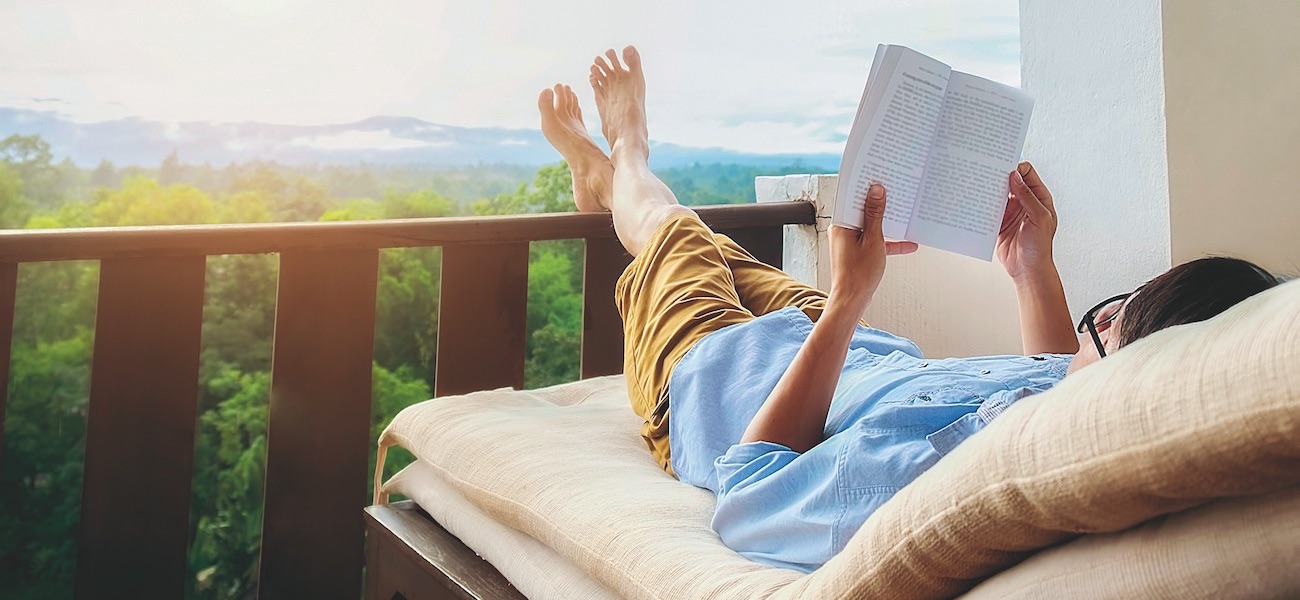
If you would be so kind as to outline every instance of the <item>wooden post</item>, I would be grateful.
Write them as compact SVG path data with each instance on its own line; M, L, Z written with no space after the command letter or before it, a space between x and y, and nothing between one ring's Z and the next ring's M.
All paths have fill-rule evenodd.
M205 270L205 256L116 259L102 260L87 423L83 493L76 573L76 598L179 598L184 591L198 389L200 339Z
M355 599L361 592L364 528L360 510L366 505L367 464L370 441L371 392L378 254L375 249L287 252L281 255L273 356L263 528L258 597L272 599Z
M580 377L585 378L622 373L624 355L622 322L614 300L615 283L632 258L616 238L587 238L585 243L583 293L583 328L581 346Z
M529 243L517 243L465 246L444 247L443 256L435 392L437 396L452 395L502 387L522 388L524 383L527 284Z

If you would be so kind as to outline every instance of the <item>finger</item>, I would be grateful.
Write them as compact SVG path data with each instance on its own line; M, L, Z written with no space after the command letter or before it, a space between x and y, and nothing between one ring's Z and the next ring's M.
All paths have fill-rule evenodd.
M1003 217L999 231L1001 233L1018 224L1024 215L1024 211L1019 200L1008 192L1008 198Z
M864 233L874 237L883 239L883 222L886 206L886 192L884 186L878 183L873 183L869 188L863 212L863 222L862 226Z
M916 242L906 241L885 241L886 255L900 255L909 254L917 251L919 247Z
M1011 172L1010 179L1010 187L1013 198L1017 200L1032 222L1038 225L1045 225L1051 222L1053 214L1037 197L1018 170Z
M1028 186L1034 193L1037 198L1054 213L1054 200L1050 192L1037 171L1030 162L1024 161L1019 164L1017 169Z

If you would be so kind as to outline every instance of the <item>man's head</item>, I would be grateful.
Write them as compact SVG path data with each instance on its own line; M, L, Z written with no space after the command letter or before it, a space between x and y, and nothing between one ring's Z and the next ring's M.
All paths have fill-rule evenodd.
M1174 326L1207 320L1245 299L1278 284L1279 280L1267 271L1251 262L1228 257L1210 257L1196 260L1176 266L1146 283L1131 294L1110 299L1086 313L1079 327L1081 348L1069 366L1070 374L1096 361L1105 355L1159 330Z

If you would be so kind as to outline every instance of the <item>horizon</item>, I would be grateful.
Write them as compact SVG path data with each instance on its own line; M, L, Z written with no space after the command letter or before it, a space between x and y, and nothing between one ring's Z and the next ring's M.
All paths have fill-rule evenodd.
M322 126L356 124L377 116L407 117L447 127L537 130L536 93L557 81L571 84L579 95L589 130L598 126L585 72L595 54L626 39L639 47L646 59L651 136L664 144L755 154L841 154L876 43L905 44L961 69L1013 85L1019 85L1018 3L1008 0L968 3L951 0L919 0L907 3L834 1L811 10L773 0L695 4L683 1L610 7L585 0L568 0L561 6L489 0L471 6L411 1L379 8L357 3L318 8L299 0L233 0L206 6L87 5L14 0L0 11L0 106L48 112L80 125L132 118L174 126L188 123ZM375 134L326 141L360 150L419 145L407 137ZM315 9L310 22L300 16Z

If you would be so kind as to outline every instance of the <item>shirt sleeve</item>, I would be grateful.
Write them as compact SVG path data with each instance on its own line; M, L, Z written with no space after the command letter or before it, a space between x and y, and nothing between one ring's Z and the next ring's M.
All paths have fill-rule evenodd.
M716 460L715 467L720 487L719 494L729 493L734 490L756 484L794 461L800 454L783 445L764 441L735 444L727 452Z
M779 444L761 441L734 445L714 462L720 486L712 527L729 547L748 558L765 564L807 572L814 570L831 555L833 520L816 518L827 512L812 507L829 499L821 497L825 492L834 490L834 470L811 465L820 458L816 448L801 454ZM789 562L791 557L807 557L809 562Z

